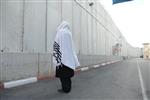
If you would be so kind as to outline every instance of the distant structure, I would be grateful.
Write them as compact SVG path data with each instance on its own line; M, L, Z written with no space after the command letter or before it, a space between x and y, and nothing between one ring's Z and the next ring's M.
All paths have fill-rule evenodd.
M150 43L143 43L144 48L143 49L144 59L150 59Z

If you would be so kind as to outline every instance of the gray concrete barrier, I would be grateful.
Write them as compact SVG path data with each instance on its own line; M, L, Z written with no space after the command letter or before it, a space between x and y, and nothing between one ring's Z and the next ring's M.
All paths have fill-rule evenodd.
M42 77L49 76L53 76L55 72L55 67L53 66L52 59L52 55L49 53L1 53L0 55L1 59L0 66L0 71L1 75L0 77L0 81L4 82L8 81L21 79L31 77L38 77L36 76ZM98 55L78 55L79 61L81 65L80 67L88 66L105 62L110 61L117 60L121 60L121 57L108 56Z

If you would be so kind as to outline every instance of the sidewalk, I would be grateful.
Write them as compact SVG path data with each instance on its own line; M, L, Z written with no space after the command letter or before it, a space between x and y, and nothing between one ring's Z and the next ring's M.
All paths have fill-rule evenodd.
M26 79L22 79L8 82L0 83L0 91L6 89L6 88L10 88L19 86L27 84L36 82L40 80L48 79L52 79L56 77L52 76L48 76L42 77L36 76L38 77L30 77ZM114 61L109 61L107 62L94 65L92 65L81 67L76 69L75 72L76 73L83 71L86 71L92 69L101 67L107 65L118 62L121 60L116 60Z

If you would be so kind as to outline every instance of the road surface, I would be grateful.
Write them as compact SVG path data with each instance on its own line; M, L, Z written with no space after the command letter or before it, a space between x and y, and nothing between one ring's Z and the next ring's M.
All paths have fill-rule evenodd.
M76 74L74 78L72 78L72 89L71 93L67 94L62 94L57 92L57 88L58 90L60 88L60 84L58 79L49 80L45 80L39 81L36 83L26 85L14 88L8 89L5 90L0 92L0 100L150 100L150 70L150 61L139 59L129 59L131 60L126 60L116 63L108 65L95 69L93 69Z

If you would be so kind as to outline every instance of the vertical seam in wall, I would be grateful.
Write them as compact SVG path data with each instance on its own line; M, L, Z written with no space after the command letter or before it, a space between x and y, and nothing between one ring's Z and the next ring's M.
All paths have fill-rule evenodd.
M38 75L36 76L40 76L40 70L39 65L40 61L39 63L40 55L38 52L37 56L38 54L38 60L37 58L38 62L37 60L38 66Z
M63 19L62 11L63 7L62 8L63 4L62 6L63 1L61 0L60 0L61 10L60 8L61 14L61 23Z
M82 14L83 12L81 8L80 11L80 58L82 54L82 21L81 23L82 19ZM81 4L81 1L80 2Z
M46 5L45 18L45 52L47 52L47 20L48 16L47 18L48 13L47 15L48 11L48 0L45 1Z
M0 40L0 44L1 42L0 47L0 65L2 65L2 55L3 57L2 53L3 55L2 50L2 1L0 0L1 4L0 2L0 15L1 13L0 22L1 22L0 25L0 30L1 28L0 35L1 39ZM4 66L1 66L0 69L0 83L2 80L2 67Z
M88 30L89 26L89 22L88 24L89 18L88 13L87 15L87 39L89 40L89 29ZM90 51L89 53L90 50L89 45L89 41L88 42L88 48L87 52L89 55Z
M81 41L81 17L82 11L81 13L82 9L79 10L80 16L79 14L80 17L79 22L80 20L79 24L80 22L80 32L78 33L80 33L79 37L80 35L79 39L80 37L79 42L79 46L80 44L79 49L79 56L81 59L81 44L82 46Z
M86 33L87 31L86 35L87 43L86 42L87 46L87 53L86 54L90 53L89 52L89 47L88 42L89 44L88 37L88 13L86 13L86 18L85 16L86 20ZM88 9L88 5L86 5L86 9Z
M25 18L25 0L23 0L23 9L22 22L22 44L21 42L22 48L21 50L23 53L24 49L24 30Z
M105 37L104 35L105 38L104 42L105 40L105 51L104 49L105 53L104 56L105 54L105 63L107 58L106 57L107 57L106 52L106 32L104 30L104 33Z
M94 22L93 16L91 16L92 20L91 18L92 25L91 30L92 33L91 34L94 32L94 26L93 28ZM94 47L92 44L92 50L91 50L93 54L94 49L93 51ZM93 11L92 7L90 7L91 11L91 15L93 12ZM91 41L93 42L93 35L91 35Z
M73 26L74 20L73 22L74 16L73 17L74 10L73 12L74 6L73 2L75 1L71 1L72 3L72 33L73 33L75 37L75 34L73 32L74 32L73 28L74 30L74 24Z
M0 31L1 29L0 34L0 38L1 36L0 43L1 43L0 46L0 52L2 52L2 1L0 0L1 4L0 2L0 14L1 16L0 19L1 17L0 22L1 22L0 25Z
M50 71L50 75L52 75L53 71L53 56L54 55L50 54L50 62L51 60L50 64L51 62Z

